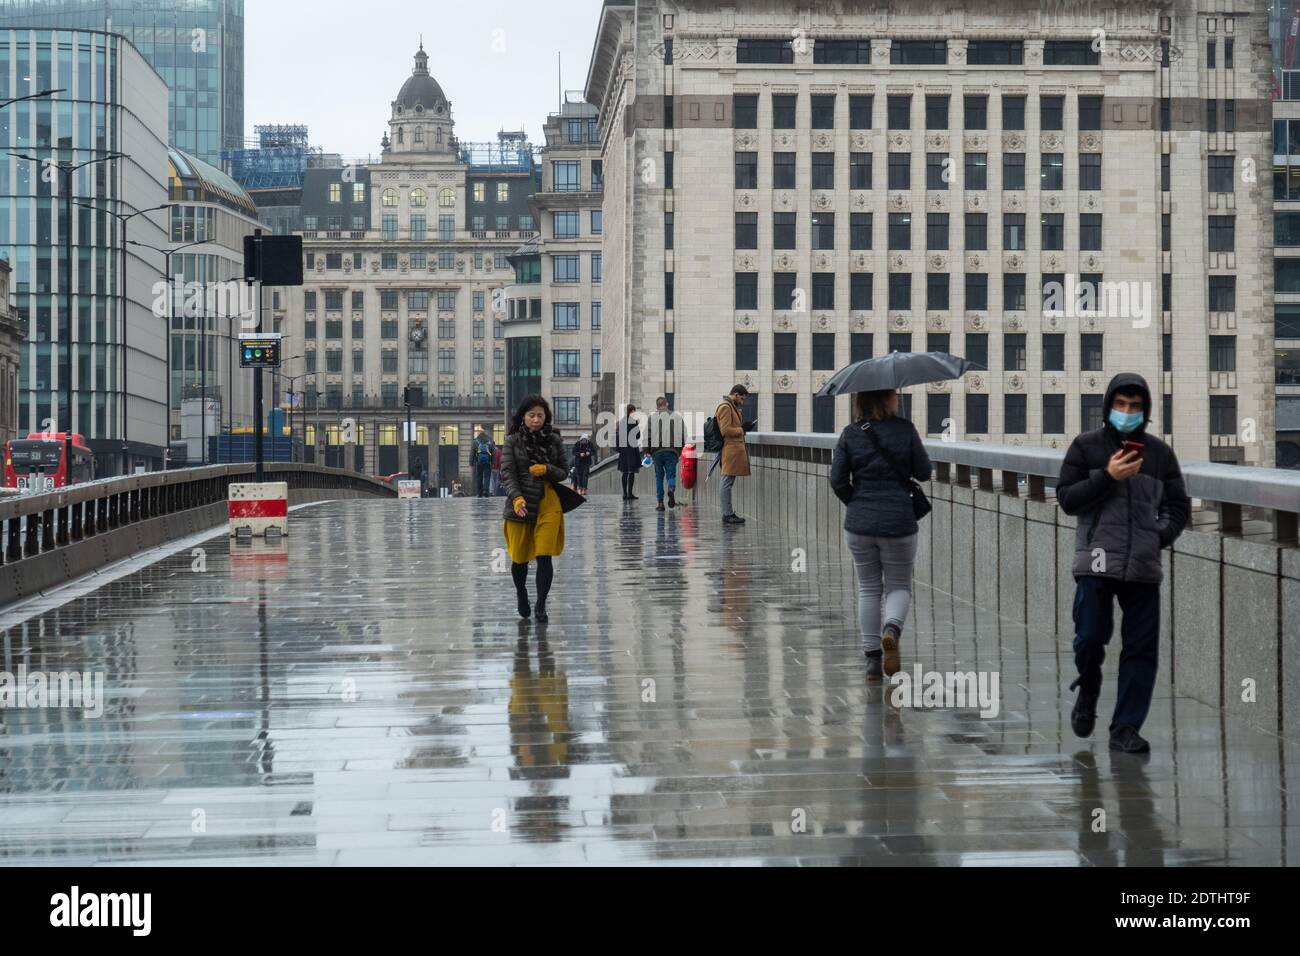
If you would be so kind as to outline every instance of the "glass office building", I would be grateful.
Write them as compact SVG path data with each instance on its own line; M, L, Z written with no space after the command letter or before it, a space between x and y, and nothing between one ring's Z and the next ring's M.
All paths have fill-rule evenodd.
M244 141L244 0L0 0L0 28L107 30L124 35L164 79L170 94L168 124L171 144L213 165L221 166L221 149L239 149Z
M113 215L151 209L167 202L166 88L161 78L123 37L98 31L0 30L0 112L0 253L11 263L13 309L27 337L20 349L19 431L45 431L47 421L60 425L70 337L73 430L83 435L96 456L99 475L117 474L122 466L124 417L133 465L159 466L166 441L164 383L167 354L164 319L155 317L153 302L164 271L162 256L141 247L129 247L126 290L121 287L121 229ZM128 226L128 239L162 248L168 239L165 212L137 216ZM59 174L46 163L81 164L110 152L126 156L87 165L71 176L71 223L66 218ZM71 235L73 284L66 290L64 238ZM57 88L57 95L20 102L6 101ZM64 309L71 305L71 337L64 335ZM125 329L121 309L126 293Z

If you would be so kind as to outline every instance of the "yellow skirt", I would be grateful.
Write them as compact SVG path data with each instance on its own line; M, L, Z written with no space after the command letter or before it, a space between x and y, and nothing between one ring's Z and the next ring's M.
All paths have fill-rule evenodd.
M551 485L547 482L535 522L530 523L510 520L503 520L503 530L510 559L515 563L527 563L534 560L539 556L555 556L562 553L564 546L564 525L562 507L557 494Z

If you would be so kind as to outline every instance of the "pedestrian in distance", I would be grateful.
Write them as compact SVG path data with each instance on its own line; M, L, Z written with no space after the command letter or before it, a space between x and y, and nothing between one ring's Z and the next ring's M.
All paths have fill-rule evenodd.
M473 443L472 456L472 463L475 479L475 492L478 497L488 497L490 492L490 484L492 464L496 449L495 445L486 431L481 429Z
M678 460L686 443L686 425L682 416L670 410L666 397L656 398L656 410L649 418L646 424L646 448L652 458L655 477L657 505L656 510L661 512L665 510L665 484L667 493L668 508L676 508L675 496Z
M588 492L588 483L591 466L594 460L596 450L589 433L583 433L575 444L573 451L574 465L574 471L573 486L576 491L585 496Z
M636 474L642 466L642 455L640 447L641 438L639 425L633 417L637 408L630 403L626 410L626 417L617 423L615 440L618 456L618 469L621 474L623 501L639 500L633 492Z
M912 581L919 529L912 482L929 481L933 468L915 426L908 420L898 416L899 394L892 390L855 393L853 400L853 422L842 431L833 453L830 475L831 488L845 506L844 533L858 582L858 626L867 662L867 678L874 680L897 673L901 668L900 642L912 602Z
M1122 373L1111 379L1103 403L1108 415L1101 428L1078 435L1067 452L1057 484L1057 500L1063 512L1078 518L1073 566L1076 588L1073 608L1075 664L1079 675L1069 689L1079 691L1071 715L1072 730L1080 737L1089 737L1094 729L1106 647L1112 637L1114 605L1117 601L1123 613L1117 697L1109 728L1109 749L1139 755L1151 751L1140 730L1148 714L1157 673L1160 620L1161 550L1171 546L1184 529L1190 515L1190 503L1177 458L1169 446L1146 430L1151 419L1152 399L1146 380L1134 373Z
M500 446L497 446L494 451L492 465L492 470L490 482L490 495L493 497L499 497L505 494L501 480L501 472L502 450Z
M749 394L744 384L736 384L717 408L714 418L722 439L721 460L720 468L722 475L720 490L720 499L723 524L741 525L746 521L735 513L732 500L733 488L737 478L750 476L751 472L744 434L756 427L756 420L746 423L742 421L741 414L745 400Z

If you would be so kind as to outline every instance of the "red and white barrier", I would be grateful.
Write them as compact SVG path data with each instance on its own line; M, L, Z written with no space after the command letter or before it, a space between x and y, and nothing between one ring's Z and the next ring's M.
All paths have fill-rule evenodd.
M274 530L287 535L288 499L287 483L281 482L230 484L228 502L229 536L234 537L245 528L255 536L265 536L268 530Z
M416 480L398 480L398 499L416 499L421 498L422 487L420 481Z

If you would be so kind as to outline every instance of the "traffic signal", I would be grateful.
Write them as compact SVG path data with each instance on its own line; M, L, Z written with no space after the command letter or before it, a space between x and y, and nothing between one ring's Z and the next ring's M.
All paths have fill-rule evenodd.
M410 398L410 387L406 385L403 389L403 404L407 406L411 405Z

